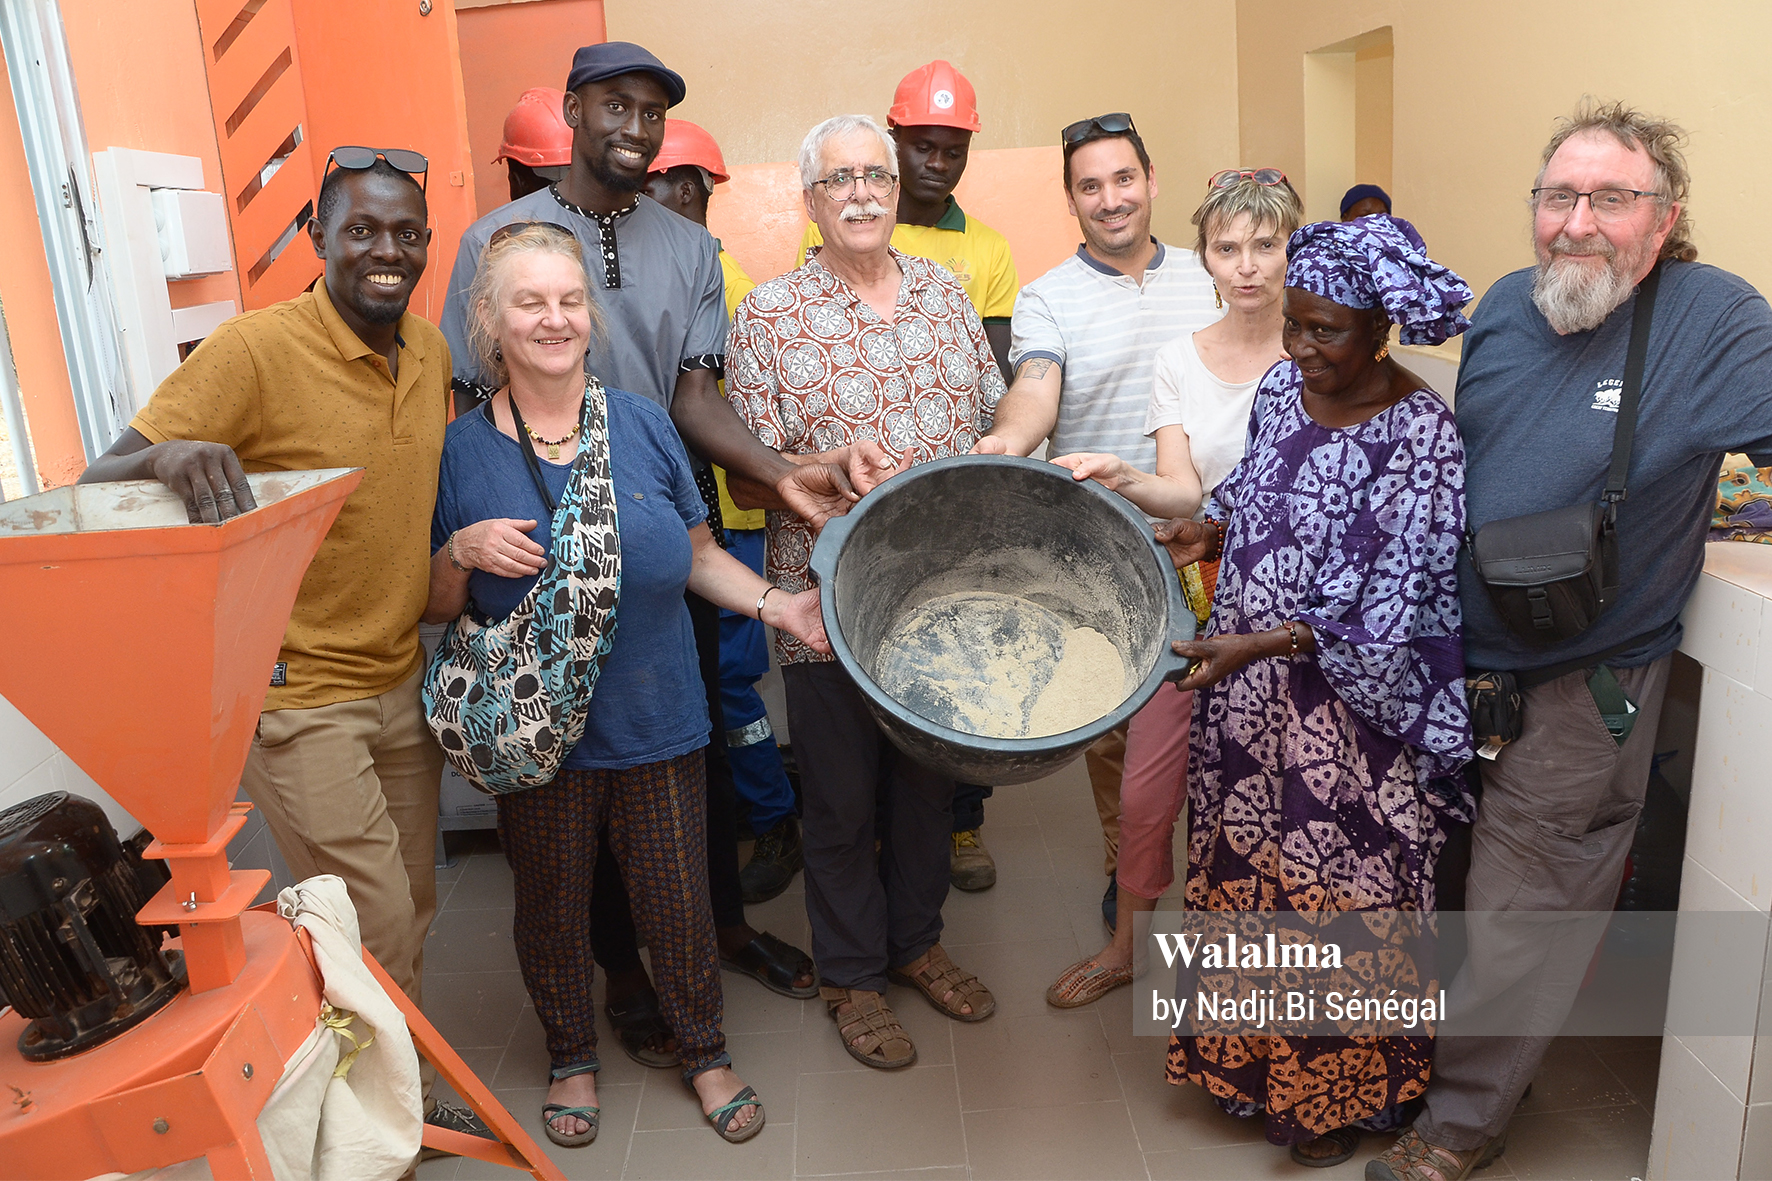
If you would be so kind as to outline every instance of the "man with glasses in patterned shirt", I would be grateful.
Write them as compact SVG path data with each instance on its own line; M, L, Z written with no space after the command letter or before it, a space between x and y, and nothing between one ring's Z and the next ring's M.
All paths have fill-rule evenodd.
M989 425L1004 384L978 313L958 281L943 265L892 249L897 154L892 135L865 115L830 118L809 133L799 154L804 201L825 242L801 268L756 287L738 307L729 351L728 398L765 446L819 461L863 438L878 439L899 466L967 452ZM953 780L893 749L843 667L778 632L789 721L803 782L803 837L806 902L824 998L848 1054L870 1067L889 1069L912 1065L916 1048L882 997L889 978L916 986L937 1009L960 1021L981 1021L996 1008L990 991L951 961L939 942L949 881ZM766 563L770 581L790 591L808 588L814 526L790 512L772 490L729 471L731 493L741 506L769 507ZM876 808L884 796L886 827L876 853Z

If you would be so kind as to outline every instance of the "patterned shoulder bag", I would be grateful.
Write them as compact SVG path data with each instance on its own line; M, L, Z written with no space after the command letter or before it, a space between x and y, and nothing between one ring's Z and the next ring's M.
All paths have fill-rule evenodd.
M514 420L531 476L551 514L553 545L536 583L506 619L484 625L467 612L451 624L427 670L423 693L426 717L450 764L476 788L495 795L546 785L554 779L563 758L582 737L593 691L611 646L620 587L620 546L609 450L607 401L602 385L593 376L587 380L581 423L582 445L557 508L547 490L519 415Z

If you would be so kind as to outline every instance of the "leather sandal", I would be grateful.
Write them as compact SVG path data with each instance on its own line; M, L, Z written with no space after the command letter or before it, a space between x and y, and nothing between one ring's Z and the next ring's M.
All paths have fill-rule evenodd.
M1395 1143L1366 1165L1366 1177L1375 1181L1466 1181L1475 1171L1487 1167L1503 1154L1506 1144L1506 1132L1481 1147L1461 1152L1428 1143L1413 1128L1405 1130Z
M959 1021L974 1022L986 1019L995 1012L995 997L974 975L965 972L952 962L940 945L936 943L918 960L887 973L892 981L917 988L936 1009Z
M1135 977L1132 964L1116 967L1109 967L1102 964L1092 955L1068 967L1045 993L1048 1004L1061 1009L1077 1008L1087 1005L1119 987L1130 985Z
M858 1062L877 1069L898 1069L913 1065L917 1059L917 1053L913 1043L891 1009L885 1005L879 993L867 990L821 987L819 993L838 1029L844 1049Z
M1350 1125L1329 1131L1309 1141L1290 1145L1290 1156L1295 1163L1312 1168L1328 1168L1345 1162L1353 1157L1361 1141L1361 1130ZM1321 1151L1306 1151L1313 1147Z
M794 999L809 999L819 994L817 982L801 988L793 987L794 978L812 973L813 962L804 952L768 932L763 932L747 944L734 956L720 958L723 965L754 979L772 991Z
M598 1106L571 1106L549 1103L542 1107L542 1119L545 1132L549 1139L557 1145L570 1148L588 1145L596 1139L600 1124ZM576 1117L590 1124L586 1132L575 1134L559 1132L552 1121L564 1117Z
M606 1014L628 1056L641 1065L657 1069L679 1066L682 1060L676 1051L657 1048L668 1043L674 1035L658 1010L656 999L650 992L639 992L621 1001L606 1005Z

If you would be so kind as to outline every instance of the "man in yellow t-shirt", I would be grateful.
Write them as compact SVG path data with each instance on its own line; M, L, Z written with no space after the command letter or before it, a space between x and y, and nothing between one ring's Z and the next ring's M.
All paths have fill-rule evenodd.
M940 263L955 275L975 306L1006 381L1013 380L1008 364L1011 317L1020 284L1010 248L1003 235L962 211L952 195L967 166L971 138L981 127L972 86L949 62L937 60L909 73L899 84L887 120L897 142L900 177L896 227L890 242L895 249ZM810 249L823 244L817 225L808 224L795 265L802 265Z
M964 175L973 134L982 128L972 85L952 64L940 59L914 70L900 82L887 118L897 143L900 185L892 247L937 262L954 274L974 304L1006 383L1014 381L1008 358L1011 338L1010 321L1019 288L1019 279L1007 240L998 232L962 211L951 194ZM958 783L954 799L952 886L974 892L995 884L995 863L980 837L985 800L993 793L990 787ZM810 249L823 245L817 225L809 224L803 238L797 265L803 264Z
M784 892L803 864L802 842L794 795L761 698L754 685L769 668L766 630L759 621L722 609L720 624L721 704L736 795L746 804L756 841L749 862L739 871L743 902L754 905ZM708 203L714 186L729 179L718 145L702 127L684 120L667 119L664 143L649 175L647 194L668 209L706 227ZM765 549L765 511L741 509L731 499L723 469L715 466L726 549L759 574L763 573ZM755 285L734 257L722 248L719 252L729 318Z
M421 1002L423 942L436 908L434 860L442 754L427 725L421 699L424 657L417 628L430 591L431 527L451 374L450 352L440 329L408 311L409 298L427 266L430 231L424 189L407 167L424 161L415 152L339 150L323 179L308 233L325 266L324 281L291 300L237 316L217 328L160 386L115 444L88 468L80 482L157 479L181 496L192 521L218 521L256 507L243 473L363 467L363 481L344 504L303 578L276 665L263 671L270 685L241 781L296 879L334 873L346 881L364 945L415 1003ZM484 1126L462 1108L427 1102L431 1123L484 1136Z

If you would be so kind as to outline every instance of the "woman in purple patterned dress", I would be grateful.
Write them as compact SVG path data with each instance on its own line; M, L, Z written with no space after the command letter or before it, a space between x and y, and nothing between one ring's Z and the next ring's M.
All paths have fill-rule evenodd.
M1203 523L1178 519L1158 527L1178 566L1223 554L1207 639L1175 648L1198 662L1180 688L1197 690L1191 752L1187 909L1226 912L1433 911L1433 869L1451 823L1469 818L1459 768L1473 755L1463 675L1455 560L1464 524L1462 447L1450 409L1387 353L1393 322L1403 343L1439 343L1469 325L1458 311L1473 295L1459 277L1431 260L1409 224L1380 215L1349 222L1306 225L1289 242L1282 362L1264 376L1254 404L1246 457L1218 488ZM1169 1082L1202 1084L1234 1115L1266 1114L1266 1136L1303 1164L1321 1168L1351 1158L1361 1133L1399 1126L1401 1105L1424 1090L1431 1062L1431 1036L1294 1036L1176 1035L1167 1060Z

